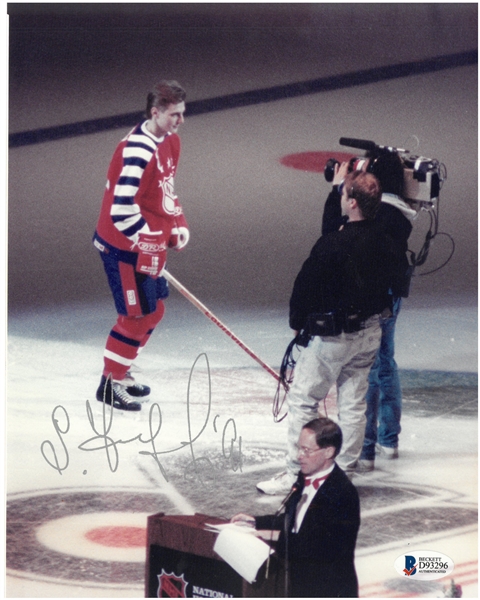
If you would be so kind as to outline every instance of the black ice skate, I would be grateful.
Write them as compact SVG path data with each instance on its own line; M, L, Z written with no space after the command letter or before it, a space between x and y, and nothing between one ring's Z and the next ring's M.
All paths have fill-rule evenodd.
M120 383L125 386L127 392L130 396L139 397L144 397L149 395L151 391L151 387L136 382L134 378L129 371L125 374L125 378Z
M120 383L107 378L102 375L101 381L96 393L96 399L109 405L113 405L113 407L122 410L133 411L137 411L141 410L141 404L135 401L127 392L127 388Z

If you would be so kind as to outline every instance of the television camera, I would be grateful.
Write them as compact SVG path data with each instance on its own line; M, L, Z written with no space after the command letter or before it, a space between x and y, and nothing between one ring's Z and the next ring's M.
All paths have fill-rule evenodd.
M409 155L409 151L404 149L378 145L373 141L342 137L339 141L340 145L346 146L366 151L365 156L352 158L349 162L349 172L363 168L367 162L366 170L369 171L369 166L382 155L391 154L398 156L403 168L403 198L414 203L418 203L418 208L428 209L432 208L439 197L441 187L446 179L446 167L436 159L428 158L421 156ZM335 165L340 163L335 159L330 157L325 164L324 175L327 182L332 182L334 175Z
M451 252L443 264L430 271L421 273L421 275L428 275L441 269L449 262L453 255L455 248L454 239L447 233L439 231L439 199L440 191L447 176L445 165L436 159L428 158L421 156L410 155L409 150L379 145L372 141L360 139L342 137L339 141L340 145L365 150L365 155L351 158L349 162L348 171L362 170L375 173L381 163L394 163L397 168L391 174L401 182L401 195L417 213L426 210L430 218L430 225L421 248L417 253L408 249L412 275L415 268L422 265L426 262L433 239L438 235L446 236L450 240L451 246ZM331 157L326 163L324 170L324 175L327 182L331 182L334 178L335 166L339 161Z

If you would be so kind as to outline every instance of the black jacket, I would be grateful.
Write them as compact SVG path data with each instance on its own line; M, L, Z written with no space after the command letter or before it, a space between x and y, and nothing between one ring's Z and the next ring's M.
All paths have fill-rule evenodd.
M361 314L364 318L381 313L386 308L391 306L391 297L389 291L394 284L400 270L399 264L402 257L392 240L383 232L378 224L372 220L347 222L341 230L336 230L321 237L316 243L296 278L290 301L290 327L295 330L301 330L306 324L308 314L338 311L347 314Z
M386 202L382 201L375 216L375 220L386 234L393 240L397 250L402 255L399 265L399 273L396 278L392 292L393 296L398 297L407 297L409 288L412 271L407 258L408 244L408 240L412 230L412 223L398 208ZM327 199L324 208L322 220L322 235L336 231L346 222L346 218L341 215L341 197L338 191L338 186L334 186Z
M288 549L291 597L358 597L358 583L354 565L354 554L357 535L360 524L360 508L357 490L342 470L337 465L314 497L306 513L298 533L289 533ZM277 529L281 531L276 551L280 559L285 559L285 541L284 523L287 515L291 522L303 489L303 475L299 474L298 490L287 503L285 514L256 517L256 529Z

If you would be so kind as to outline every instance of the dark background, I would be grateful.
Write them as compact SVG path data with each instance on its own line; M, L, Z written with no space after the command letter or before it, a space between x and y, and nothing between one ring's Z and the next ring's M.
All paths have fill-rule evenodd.
M477 65L474 64L188 117L181 131L182 155L175 185L191 228L191 242L184 252L169 255L170 270L203 301L252 306L286 306L295 276L319 234L320 213L329 189L321 174L286 168L279 163L282 156L307 151L346 151L337 142L341 136L371 139L443 161L449 174L441 194L440 229L454 238L456 250L452 260L436 274L414 279L412 296L437 304L440 298L475 296L477 284ZM160 78L175 78L186 88L189 102L406 63L477 49L477 3L425 4L225 4L30 4L10 3L9 8L9 130L13 134L143 111L147 90ZM95 301L110 297L99 258L91 244L111 155L129 126L9 149L9 306L12 311L71 302ZM425 272L442 264L451 251L449 238L440 235L434 242ZM428 215L423 213L416 224L411 247L418 248L428 227Z

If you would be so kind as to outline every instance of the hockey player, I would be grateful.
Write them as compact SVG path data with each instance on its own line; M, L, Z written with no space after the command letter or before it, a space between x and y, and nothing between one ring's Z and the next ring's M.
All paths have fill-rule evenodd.
M174 189L174 180L180 153L180 139L177 132L184 119L186 93L176 81L160 81L147 96L146 120L132 129L117 147L109 167L105 192L93 241L101 256L113 296L118 317L107 339L104 355L104 368L96 395L97 400L122 410L141 410L141 404L134 399L149 395L150 387L135 382L130 372L131 365L164 315L164 299L169 295L168 285L162 274L166 262L167 248L182 249L189 241L189 229Z

